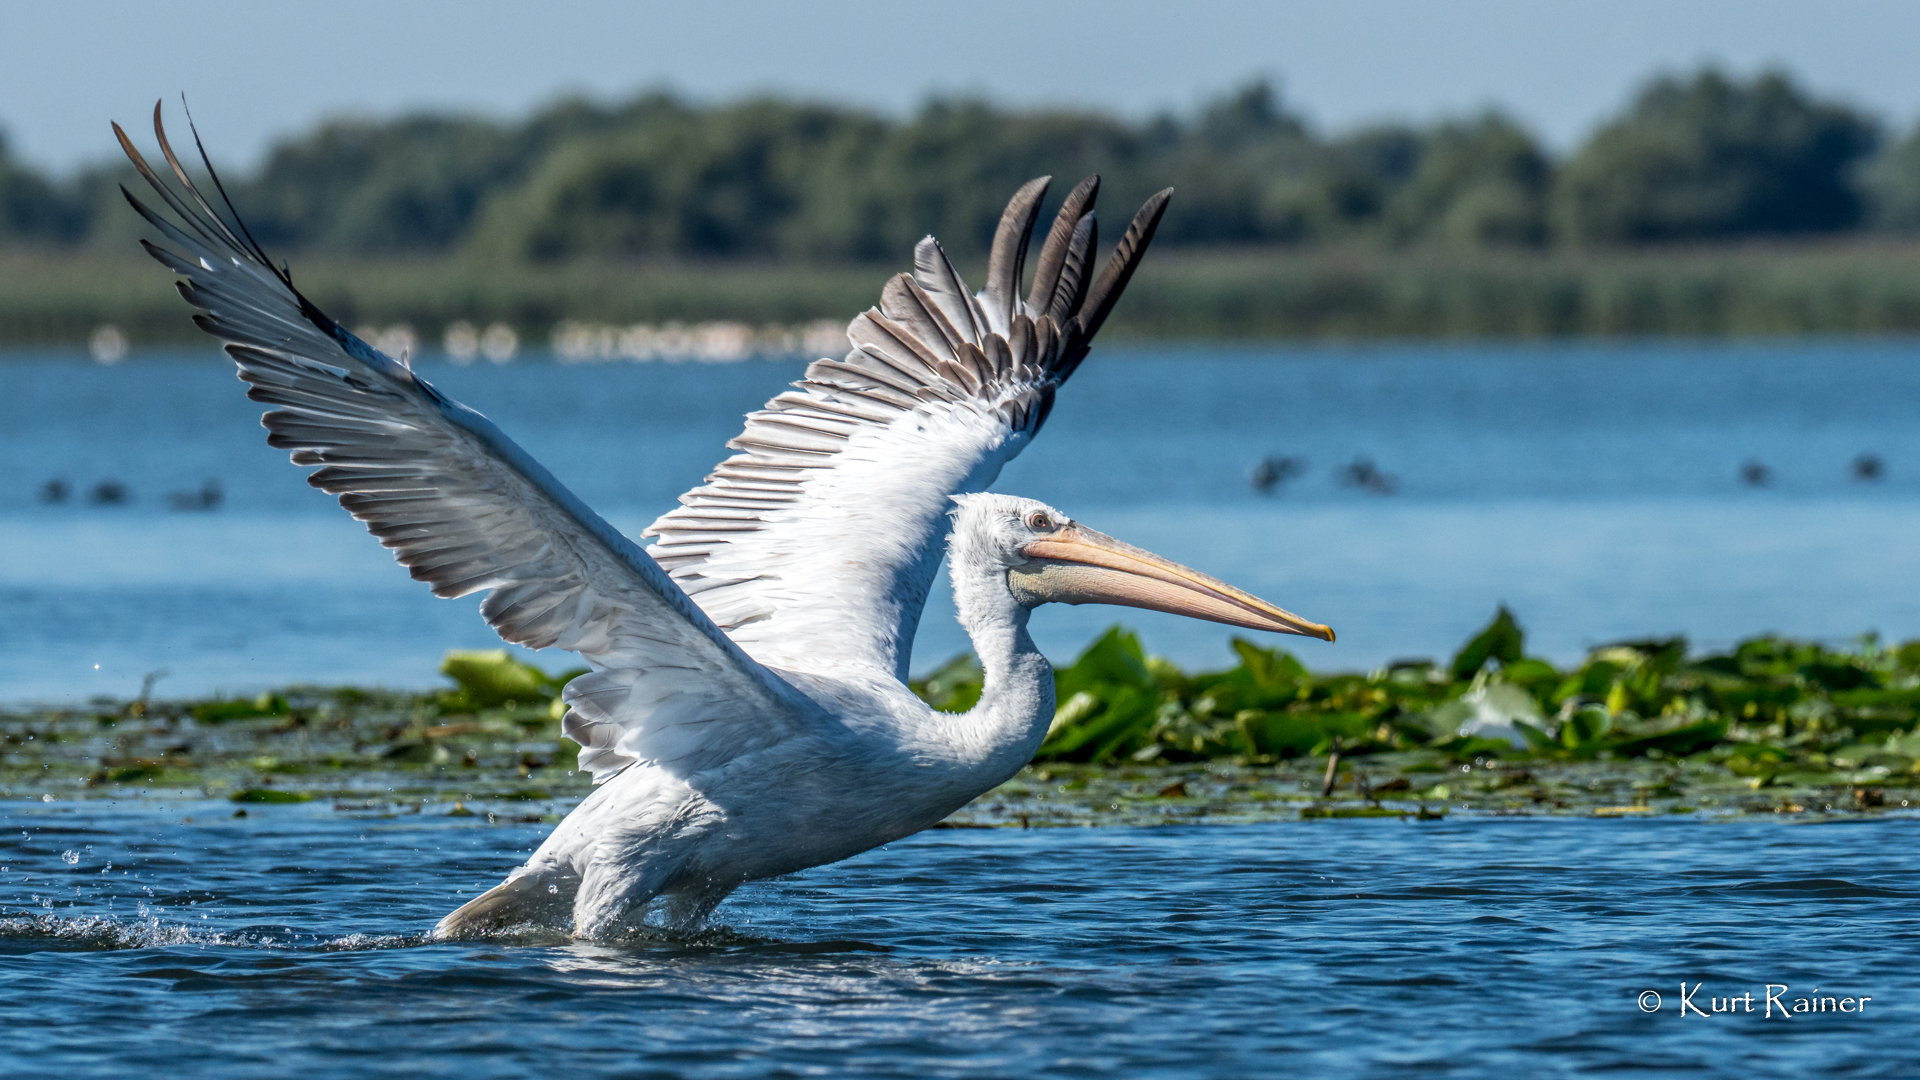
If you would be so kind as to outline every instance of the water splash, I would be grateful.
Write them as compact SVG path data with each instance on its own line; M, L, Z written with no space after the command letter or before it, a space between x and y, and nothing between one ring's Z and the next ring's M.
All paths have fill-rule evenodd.
M34 951L50 947L60 951L110 951L192 946L254 949L297 952L329 952L408 948L432 943L426 934L376 934L354 933L336 937L304 934L291 928L218 930L164 921L141 905L141 918L126 921L105 915L58 915L47 913L0 918L0 953Z

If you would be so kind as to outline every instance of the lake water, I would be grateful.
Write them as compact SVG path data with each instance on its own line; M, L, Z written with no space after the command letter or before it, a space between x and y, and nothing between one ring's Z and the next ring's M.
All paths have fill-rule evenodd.
M719 928L700 941L621 947L525 942L424 944L422 929L530 850L545 828L475 818L356 815L317 805L257 808L236 821L227 802L95 801L0 804L0 1071L9 1076L631 1076L1142 1077L1608 1075L1911 1077L1920 1016L1913 956L1920 939L1920 881L1911 858L1920 828L1913 819L1819 825L1551 820L1356 821L1205 827L934 831L821 870L744 888L715 915ZM1780 1000L1834 998L1830 1012L1765 1016L1769 983Z
M1682 633L1709 647L1768 630L1840 640L1872 629L1892 638L1920 635L1920 370L1910 340L1873 341L1106 348L1065 387L1050 426L996 487L1046 500L1094 526L1225 578L1340 631L1340 643L1289 642L1310 666L1363 669L1396 657L1448 654L1503 601L1517 610L1537 652L1565 661L1608 639ZM106 369L69 355L13 353L0 366L0 702L132 695L147 672L168 670L161 694L251 691L292 681L430 686L442 651L494 643L469 601L435 601L277 451L266 448L254 406L217 353L150 353ZM428 378L490 416L614 523L635 534L718 461L741 416L800 373L798 364L560 366L537 359L505 367L422 364ZM1226 664L1230 629L1129 610L1048 607L1033 622L1042 647L1065 659L1116 618L1140 628L1149 648L1192 666ZM966 648L943 583L923 624L914 664L923 670ZM1261 496L1247 482L1249 465L1272 454L1304 459L1304 474ZM1341 470L1363 457L1396 481L1393 495L1342 484ZM192 493L217 478L226 496L215 512L174 512L166 496ZM90 506L87 492L109 478L126 487L126 505ZM59 477L75 494L60 506L37 501L42 484ZM1864 453L1883 461L1879 480L1854 480L1849 465ZM1769 470L1765 487L1740 481L1749 460Z
M1911 1076L1920 986L1920 824L1908 817L1793 825L1758 814L1719 820L1522 820L1454 813L1445 820L931 831L837 865L740 890L701 940L615 948L554 941L425 944L422 931L524 857L550 825L357 803L252 806L187 797L67 799L0 801L0 1075L257 1075L994 1076ZM1104 349L1067 386L1049 430L999 483L1338 627L1339 644L1293 643L1313 666L1363 668L1400 655L1444 655L1504 601L1520 612L1536 651L1566 660L1609 638L1681 632L1708 646L1769 629L1829 638L1920 635L1920 371L1911 342ZM0 360L0 703L133 694L145 673L168 668L160 694L247 690L293 681L429 686L441 651L491 642L470 601L434 601L265 441L229 367L204 352L142 356L109 370L53 354ZM796 365L564 367L536 361L501 368L422 365L443 388L489 414L620 527L637 532L717 460L740 415L799 373ZM1066 658L1118 614L1157 651L1194 666L1226 662L1229 630L1141 613L1062 607L1035 616L1042 646ZM941 591L915 656L922 669L966 647ZM1787 1020L1762 1014L1770 985L1854 1006ZM1304 474L1264 496L1249 488L1247 467L1268 454L1305 458ZM1337 471L1363 457L1396 480L1392 495L1343 485ZM168 509L212 477L226 493L217 511ZM91 506L86 492L108 478L127 487L127 505ZM1853 480L1849 464L1866 452L1885 463L1879 480ZM56 476L77 491L64 505L36 499ZM1764 487L1740 482L1749 460L1770 470Z

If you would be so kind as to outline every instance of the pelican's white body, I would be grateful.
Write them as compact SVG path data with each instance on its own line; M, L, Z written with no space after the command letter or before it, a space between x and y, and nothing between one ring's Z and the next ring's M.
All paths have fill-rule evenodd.
M1053 672L1027 632L1028 611L1007 588L1007 569L1019 560L1020 516L1042 506L1029 500L987 495L962 498L949 562L960 619L971 635L986 677L977 707L962 715L935 712L888 672L867 677L825 676L773 669L820 708L820 728L743 754L712 768L684 775L654 762L636 762L615 775L585 799L507 882L442 922L443 931L527 923L572 926L579 935L601 936L650 921L676 930L691 927L741 883L834 862L930 827L1019 771L1036 753L1054 715Z

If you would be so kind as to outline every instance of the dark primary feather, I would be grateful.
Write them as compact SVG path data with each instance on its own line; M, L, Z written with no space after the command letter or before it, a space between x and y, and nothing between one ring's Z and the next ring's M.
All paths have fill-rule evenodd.
M1060 377L1064 381L1086 356L1094 336L1107 318L1135 271L1159 224L1171 195L1171 189L1166 189L1150 197L1136 213L1123 237L1108 260L1099 278L1088 291L1073 317L1076 341L1063 359Z
M1070 192L1059 211L1039 254L1027 307L1036 312L1052 314L1057 325L1078 305L1083 294L1079 290L1082 282L1079 273L1091 244L1094 221L1092 210L1099 189L1099 176L1088 176ZM1071 268L1076 280L1063 291L1059 288L1063 275ZM1075 242L1083 233L1087 239Z
M1041 177L1028 182L1017 191L1006 207L993 239L982 301L995 330L1004 335L1012 323L1030 235L1051 177Z

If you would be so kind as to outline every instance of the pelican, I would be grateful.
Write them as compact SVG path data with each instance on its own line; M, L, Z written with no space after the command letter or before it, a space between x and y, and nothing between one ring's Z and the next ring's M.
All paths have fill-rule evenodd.
M1032 609L1046 603L1127 605L1332 642L1333 632L1221 581L1105 535L1038 501L984 491L1036 434L1146 251L1172 191L1160 191L1143 206L1095 279L1097 176L1071 189L1043 241L1024 300L1023 265L1048 178L1031 180L1012 196L992 241L984 290L971 295L932 236L915 246L913 272L892 277L875 307L851 320L847 355L813 361L801 379L748 417L729 458L645 531L646 550L612 527L486 419L344 329L301 294L249 233L194 138L226 216L216 211L170 147L156 104L153 129L174 182L162 181L116 123L120 145L172 216L123 194L171 246L141 245L173 273L199 327L222 340L277 446L442 599L485 593L479 612L507 643L576 651L591 669L565 687L563 729L596 787L506 880L439 920L434 935L457 938L527 925L566 929L583 938L693 929L738 885L840 860L926 828L1013 776L1034 756L1055 713L1053 672L1026 629ZM963 715L932 711L906 685L912 638L943 552L961 621L985 671L980 703Z

